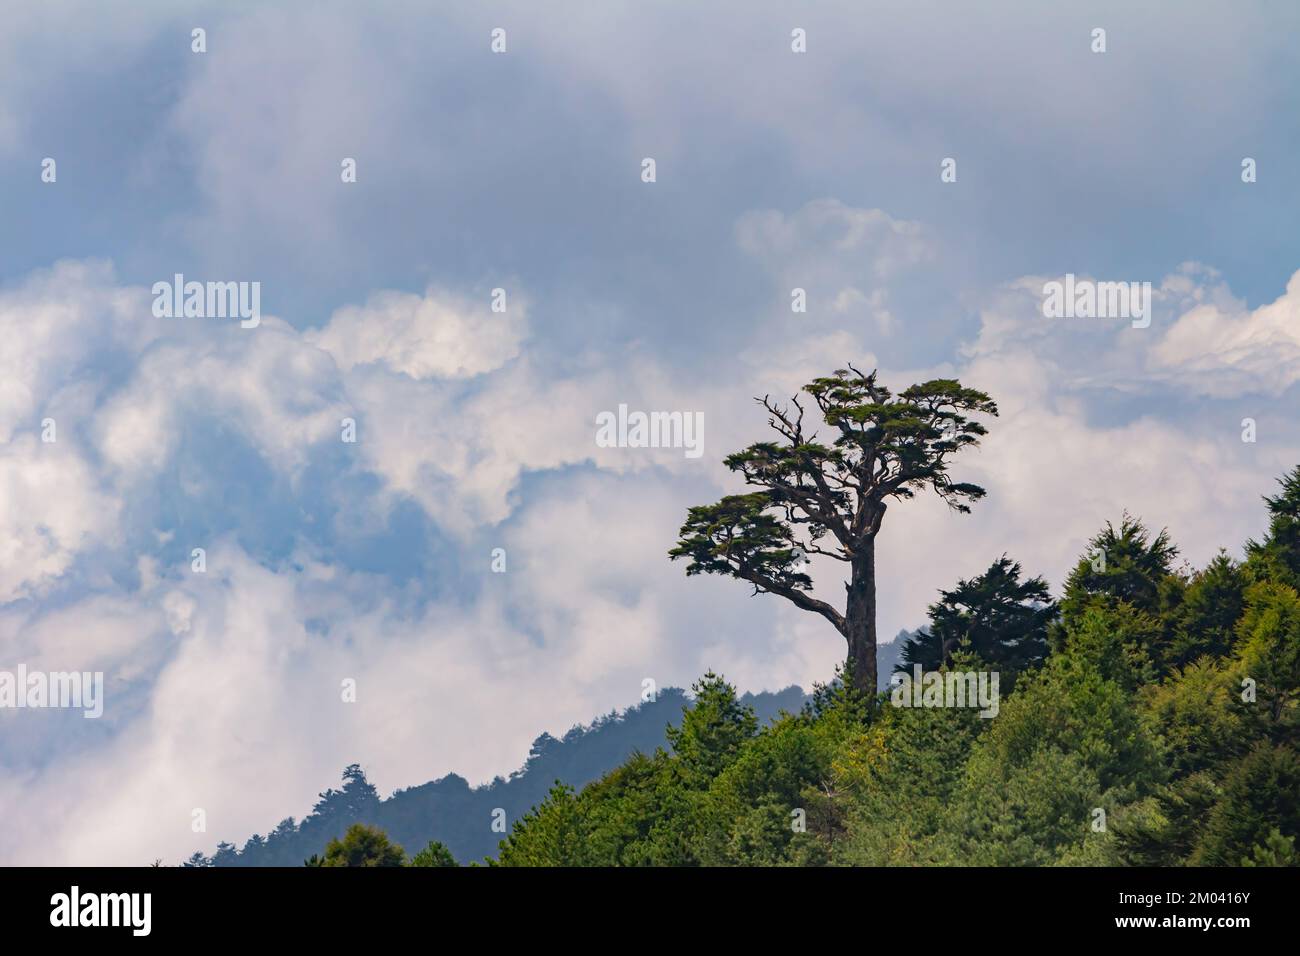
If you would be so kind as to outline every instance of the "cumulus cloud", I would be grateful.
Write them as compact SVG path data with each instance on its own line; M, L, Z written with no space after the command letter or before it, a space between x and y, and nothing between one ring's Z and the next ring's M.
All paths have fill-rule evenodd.
M1227 397L1252 392L1278 396L1300 381L1300 271L1291 276L1284 294L1272 302L1252 310L1235 303L1206 302L1197 304L1178 318L1150 351L1150 367L1156 374L1175 378L1193 393Z
M1042 313L1044 284L1060 277L1027 276L1007 283L990 293L981 309L979 335L962 346L959 353L968 360L1018 353L1034 355L1037 375L1047 374L1068 389L1113 389L1134 393L1177 389L1183 395L1226 399L1252 395L1276 398L1300 381L1300 272L1291 276L1283 293L1273 301L1252 309L1232 292L1216 270L1190 261L1152 285L1153 319L1149 328L1134 328L1128 318L1045 318ZM1104 281L1104 277L1080 275L1077 281Z
M0 339L0 440L7 440L17 431L38 429L42 410L72 382L100 389L107 379L106 360L121 352L129 357L147 346L158 331L137 319L148 310L144 290L124 288L117 283L111 264L105 261L62 261L24 277L22 281L0 292L0 327L7 331Z
M309 446L339 436L340 422L350 408L341 396L338 369L331 357L307 345L298 332L272 317L265 317L255 334L234 324L203 327L207 319L169 320L178 334L150 349L136 365L131 379L108 398L96 416L94 432L103 457L127 478L154 472L173 455L185 422L200 418L215 419L234 428L280 469L291 471L301 466Z
M381 362L390 370L416 378L469 378L497 368L518 355L520 343L526 337L527 302L503 298L504 310L493 314L488 297L475 301L431 290L421 296L396 292L377 293L363 306L349 306L337 311L322 331L307 337L332 355L345 372L359 364Z
M77 554L88 546L106 543L116 526L119 504L111 495L103 493L89 465L65 443L45 443L25 434L0 447L0 605L24 597L36 597L69 569Z

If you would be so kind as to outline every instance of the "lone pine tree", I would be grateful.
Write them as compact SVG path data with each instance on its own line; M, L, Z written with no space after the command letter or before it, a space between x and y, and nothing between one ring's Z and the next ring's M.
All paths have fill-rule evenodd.
M847 671L856 688L874 696L876 688L876 623L875 542L890 499L908 500L929 487L959 513L970 513L969 504L986 495L980 486L952 481L948 474L949 458L987 433L983 425L967 417L970 412L997 416L997 407L987 394L961 386L957 380L937 379L909 387L896 396L877 381L877 373L864 374L851 366L804 386L834 438L828 446L804 430L805 407L797 394L785 408L764 397L759 399L779 440L757 443L727 457L723 463L761 491L725 497L714 504L689 508L678 545L669 552L671 559L688 558L687 574L722 573L750 582L756 593L772 593L827 619L848 642ZM846 563L846 602L842 611L810 594L813 579L802 570L812 553Z

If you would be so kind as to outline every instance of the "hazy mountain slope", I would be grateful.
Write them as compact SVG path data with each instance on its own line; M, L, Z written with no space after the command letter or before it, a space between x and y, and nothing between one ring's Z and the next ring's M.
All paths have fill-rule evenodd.
M456 774L396 792L382 800L357 764L345 769L342 789L328 789L300 825L285 819L264 838L254 834L240 851L224 842L210 859L197 854L190 863L224 866L297 866L356 821L378 825L412 855L434 838L444 843L461 863L492 855L503 834L492 830L494 810L503 809L508 826L541 801L557 779L578 789L624 761L634 750L649 753L665 745L665 726L678 722L689 695L677 688L663 690L655 701L598 718L587 726L575 726L560 739L544 733L535 740L523 767L506 777L476 788ZM807 697L798 686L779 691L744 695L744 702L753 707L762 723L783 711L799 711Z

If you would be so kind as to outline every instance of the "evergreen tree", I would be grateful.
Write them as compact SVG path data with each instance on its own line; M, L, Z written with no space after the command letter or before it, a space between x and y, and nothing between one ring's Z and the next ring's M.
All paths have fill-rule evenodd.
M404 865L406 855L401 847L392 843L384 832L376 827L358 823L349 827L342 839L333 839L327 844L323 857L318 865L325 867L398 867Z
M218 844L216 851L211 860L211 866L231 866L238 865L238 852L235 846L225 841L223 841Z
M1300 758L1293 747L1270 744L1261 740L1249 754L1231 768L1223 784L1223 795L1210 812L1204 834L1189 861L1195 865L1226 866L1240 865L1248 857L1253 857L1257 846L1266 844L1273 832L1278 832L1286 839L1293 840L1300 832L1300 805L1295 798L1300 792Z
M765 396L759 400L780 440L756 443L725 458L725 465L761 491L725 497L715 504L690 508L671 558L688 558L687 574L719 573L745 580L758 593L773 593L828 620L847 642L849 679L861 690L873 695L876 688L876 581L875 542L889 503L931 489L957 513L966 513L986 492L977 485L953 481L948 473L949 459L963 448L976 446L987 429L968 414L997 415L997 407L988 395L951 380L933 380L907 388L897 396L877 381L875 372L865 375L850 366L804 386L833 440L827 445L805 427L804 406L796 395L790 407L780 407ZM846 565L846 602L842 610L811 595L812 578L802 570L812 553Z
M1297 855L1294 837L1285 837L1275 827L1263 842L1256 845L1250 856L1243 859L1241 865L1253 867L1288 867L1300 865L1300 855Z
M433 840L411 859L410 866L423 868L436 867L442 868L459 866L448 848L439 841Z
M977 578L959 581L956 588L941 592L941 599L928 608L929 627L904 643L899 670L908 671L918 663L928 672L950 662L957 649L969 650L985 663L1011 675L1042 662L1047 652L1047 627L1057 613L1046 583L1041 577L1020 581L1021 567L1004 555Z
M246 842L240 853L240 865L248 866L253 865L252 861L260 859L260 854L265 848L265 842L259 834L253 834Z
M1259 578L1266 578L1300 588L1300 465L1277 481L1282 489L1281 494L1264 498L1270 519L1268 531L1262 542L1249 541L1247 551L1252 569Z
M667 736L687 786L705 788L735 757L744 742L753 737L757 729L757 722L753 711L738 700L734 688L719 676L710 672L692 686L695 698L690 707L685 707L681 726L668 728Z
M507 866L582 866L583 858L582 824L573 788L557 781L543 802L514 824L510 836L500 843L498 855L494 865Z
M1060 648L1071 624L1079 622L1091 608L1115 609L1125 607L1144 615L1153 626L1145 636L1144 652L1155 675L1168 672L1176 638L1178 609L1182 601L1185 582L1173 571L1172 564L1178 552L1164 529L1153 536L1140 520L1125 513L1117 530L1110 522L1089 542L1089 551L1081 557L1066 582L1064 596L1060 604L1060 620L1049 629L1048 642L1055 650Z
M1098 603L1109 604L1124 602L1142 611L1156 612L1161 609L1161 584L1172 572L1172 562L1178 552L1164 529L1153 537L1141 521L1124 513L1119 530L1108 521L1106 527L1091 539L1088 553L1082 556L1067 581L1061 606L1062 616L1066 623L1081 616L1085 609Z
M1183 667L1203 655L1223 656L1229 653L1233 645L1235 626L1243 611L1246 580L1241 568L1225 552L1220 551L1207 567L1194 574L1185 591L1177 615L1173 641L1168 651L1167 664L1171 667Z
M359 764L350 764L341 772L344 785L341 791L342 797L342 807L340 812L349 819L361 819L372 814L380 802L377 790L367 779Z
M1300 727L1300 594L1287 585L1262 582L1251 587L1247 593L1247 608L1238 625L1238 676L1253 689L1253 700L1247 702L1244 711L1262 734L1274 740L1295 743Z

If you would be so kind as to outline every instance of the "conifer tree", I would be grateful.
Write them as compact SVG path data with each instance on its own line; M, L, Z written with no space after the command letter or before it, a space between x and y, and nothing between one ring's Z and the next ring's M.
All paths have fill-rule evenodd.
M724 463L758 491L724 497L715 504L690 508L671 558L688 558L687 574L720 573L749 582L756 593L773 593L808 611L821 615L844 637L848 647L847 671L856 687L873 695L876 688L876 575L875 542L889 504L931 489L955 511L963 514L986 493L979 485L953 481L948 472L951 458L964 448L975 446L987 430L969 414L997 415L996 405L988 395L947 378L908 387L897 395L877 381L876 372L865 374L849 366L803 387L829 433L824 440L805 417L805 405L797 395L784 408L765 397L759 399L779 440L757 443L727 457ZM812 579L803 569L813 553L844 563L846 599L842 608L811 595Z

